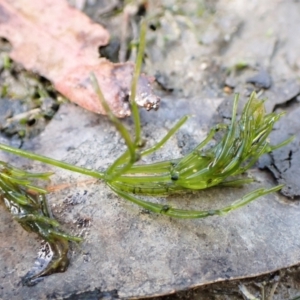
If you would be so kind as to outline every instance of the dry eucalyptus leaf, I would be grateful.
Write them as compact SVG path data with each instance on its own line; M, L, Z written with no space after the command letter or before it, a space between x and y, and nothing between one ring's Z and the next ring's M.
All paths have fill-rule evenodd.
M27 69L42 75L51 81L56 89L71 101L91 111L102 114L106 114L95 93L90 81L90 74L94 71L104 95L115 115L119 117L124 117L130 114L128 99L134 67L133 62L114 64L103 58L99 58L98 47L108 44L109 34L101 25L92 22L87 16L73 8L64 0L33 0L29 1L23 0L0 0L0 36L6 38L12 45L13 50L9 53L11 58L21 64ZM151 81L148 77L142 76L139 81L138 94L136 100L139 105L144 106L148 109L157 108L160 100L152 94Z

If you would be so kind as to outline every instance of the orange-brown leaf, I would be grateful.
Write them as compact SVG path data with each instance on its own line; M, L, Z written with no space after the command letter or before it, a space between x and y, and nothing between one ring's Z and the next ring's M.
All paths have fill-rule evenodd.
M12 59L20 63L27 69L35 72L45 77L51 81L56 89L70 100L87 109L101 114L105 113L92 87L90 80L90 73L94 72L105 97L115 115L121 118L130 114L128 98L134 66L131 62L114 64L103 58L99 58L98 47L108 44L109 32L100 25L93 22L84 14L69 6L65 0L0 0L0 36L5 37L12 45L13 49L10 54ZM150 84L151 80L144 76L139 80L137 103L149 109L158 107L159 99L153 95Z

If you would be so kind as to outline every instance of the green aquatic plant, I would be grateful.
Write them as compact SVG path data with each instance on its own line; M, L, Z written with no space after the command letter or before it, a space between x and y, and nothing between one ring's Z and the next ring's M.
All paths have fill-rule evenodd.
M118 118L114 116L103 96L95 76L91 74L91 81L108 116L123 138L127 146L127 150L109 166L105 172L90 170L26 151L1 144L0 149L24 157L103 180L117 195L138 205L150 211L178 218L202 218L214 215L221 215L245 205L259 197L281 189L282 185L269 188L261 188L251 192L227 206L222 208L214 208L207 211L199 211L179 209L166 204L154 203L141 198L143 195L156 197L178 193L185 193L217 186L238 186L254 181L240 176L253 166L260 156L285 145L290 142L291 138L275 146L269 143L268 137L275 123L282 117L282 113L266 113L264 107L264 101L258 99L255 93L251 95L242 112L241 116L237 118L238 95L234 97L232 116L230 124L220 124L213 127L209 132L206 138L192 151L181 158L146 164L139 164L140 159L155 152L163 146L186 121L188 117L181 118L160 141L150 148L146 148L143 140L138 109L134 100L137 81L142 63L143 49L145 42L145 23L141 31L140 46L132 85L130 101L135 128L135 133L133 137ZM51 244L53 248L63 245L61 250L56 251L57 257L49 267L51 271L46 271L39 275L45 275L60 268L65 260L69 240L79 241L78 237L73 237L61 232L57 229L58 223L52 218L45 201L45 190L32 186L31 179L35 177L48 179L49 173L34 175L11 167L4 163L1 173L0 192L5 203L17 221L26 228L38 233L44 239ZM209 143L215 136L216 132L223 132L223 137L211 147L207 147ZM30 193L31 189L35 192L34 196Z
M37 233L43 239L48 242L52 256L51 262L44 268L38 272L29 274L23 278L23 283L27 285L33 285L38 277L56 272L64 272L69 264L68 255L69 246L68 241L73 241L80 242L81 238L69 235L60 229L60 225L53 217L48 207L46 199L47 191L35 185L34 182L36 179L43 180L48 180L52 173L32 173L22 170L0 161L0 197L3 201L15 220L27 231Z
M251 182L254 179L246 179L237 177L252 167L261 155L272 151L287 144L291 139L287 140L276 146L271 146L267 139L275 124L282 115L274 113L266 114L263 101L257 99L255 93L253 93L244 108L240 118L236 119L238 95L235 96L231 121L230 125L220 124L211 129L208 135L193 151L181 158L142 165L135 164L141 157L151 154L164 145L167 141L186 121L188 117L183 117L168 133L162 140L152 147L144 150L140 149L139 145L140 137L136 134L136 139L129 139L130 135L125 128L119 129L123 137L127 139L128 150L122 155L100 176L112 190L120 196L141 206L151 211L179 218L201 218L217 214L220 215L242 206L261 196L281 189L282 185L267 189L261 188L250 193L230 205L220 209L212 209L208 211L193 211L177 209L165 204L154 203L137 198L136 195L160 196L205 189L215 186L225 185L236 186ZM205 148L219 130L224 131L223 138L210 149ZM94 77L92 78L100 99L104 99ZM135 121L136 126L140 126L138 117ZM116 123L112 115L111 120ZM109 116L109 108L107 112Z
M141 137L140 123L138 114L134 116L136 127L135 138L131 136L120 120L113 115L105 101L103 103L108 115L124 139L127 145L127 150L109 166L105 172L100 172L86 169L5 145L0 144L0 149L21 156L42 162L68 170L101 179L118 195L151 211L178 218L201 218L213 215L220 215L247 204L259 197L281 189L282 184L268 189L263 188L253 191L226 207L207 211L200 211L176 209L166 204L153 203L139 198L136 195L161 196L204 189L216 186L238 186L255 181L250 178L244 178L240 176L255 164L259 157L289 143L293 139L290 138L277 145L270 145L268 137L272 130L275 123L282 117L283 113L275 113L265 114L264 101L257 99L256 94L252 93L242 112L241 117L237 119L237 113L238 95L235 96L230 124L220 124L213 127L203 141L193 150L181 158L146 164L137 164L141 157L151 154L163 146L186 121L187 117L180 119L174 127L170 129L166 136L151 148L144 149ZM223 136L220 141L210 148L205 148L218 131L223 131ZM104 100L94 75L92 79L100 99Z

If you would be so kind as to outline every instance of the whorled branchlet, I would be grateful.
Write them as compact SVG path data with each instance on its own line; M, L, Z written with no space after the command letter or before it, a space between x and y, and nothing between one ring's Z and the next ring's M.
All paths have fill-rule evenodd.
M118 165L114 165L114 168L109 170L111 180L107 181L108 185L120 196L154 212L161 213L174 217L185 218L202 218L216 214L220 215L242 206L261 196L280 189L281 185L268 189L259 189L250 193L228 206L220 209L205 211L190 211L172 208L164 209L165 205L153 203L136 198L136 194L152 196L159 196L185 192L203 189L219 185L229 185L236 186L252 182L253 179L237 177L253 166L257 159L262 155L287 144L292 139L287 139L280 144L274 146L269 143L268 137L275 123L280 119L283 114L272 113L266 114L264 108L264 101L258 100L254 92L244 107L241 117L237 118L238 94L234 101L231 123L227 125L217 125L211 129L206 138L192 151L181 158L174 160L140 165L130 166L130 153L128 152L124 155ZM187 119L181 119L163 139L154 146L141 152L141 156L145 156L154 152L162 146ZM212 147L204 148L213 138L216 132L222 129L224 137ZM129 166L123 174L118 173L125 166ZM119 176L114 176L115 172Z
M34 179L48 179L52 173L30 173L14 167L9 164L0 161L0 198L3 202L14 218L25 230L36 233L48 243L53 254L52 258L48 264L36 273L28 272L22 280L23 284L29 286L37 283L36 279L42 276L48 275L55 272L63 272L68 267L69 261L67 256L69 248L68 241L81 241L79 237L70 236L59 229L59 224L52 216L47 204L46 195L47 191L34 185Z

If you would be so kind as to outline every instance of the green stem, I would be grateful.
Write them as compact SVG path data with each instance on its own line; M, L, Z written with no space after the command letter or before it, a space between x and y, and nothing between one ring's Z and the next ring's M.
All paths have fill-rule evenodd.
M141 27L139 41L139 47L133 78L131 88L131 92L130 99L131 107L133 118L135 125L135 145L139 145L141 142L141 132L140 117L137 105L135 101L138 81L140 74L143 58L145 46L146 26L146 22L143 20L141 23Z
M97 94L99 100L101 104L108 116L122 136L127 146L129 151L132 158L133 161L135 157L135 144L134 144L128 131L125 127L120 121L112 112L104 97L104 96L101 90L98 82L96 77L94 73L92 73L90 77L92 82L93 87L95 90Z
M216 215L220 216L225 214L231 211L246 205L259 197L266 195L279 190L284 186L280 185L269 189L259 189L251 192L247 194L233 203L225 207L215 210L201 211L187 210L177 209L167 205L149 202L135 197L125 192L118 189L117 187L110 185L111 189L116 192L119 196L132 202L148 210L153 212L163 214L172 217L186 219L190 219L203 218Z
M8 146L9 145L0 144L0 150L1 150L17 155L24 157L28 159L39 161L47 164L50 165L61 168L78 173L90 176L99 179L103 179L104 177L104 173L99 172L79 167L63 162L53 159L40 155L29 152L30 151L23 150Z
M122 173L125 175L136 175L141 174L145 175L146 174L150 174L154 175L163 173L170 172L172 165L172 161L163 161L161 162L153 163L142 165L133 165L129 171ZM178 161L174 160L174 164Z

